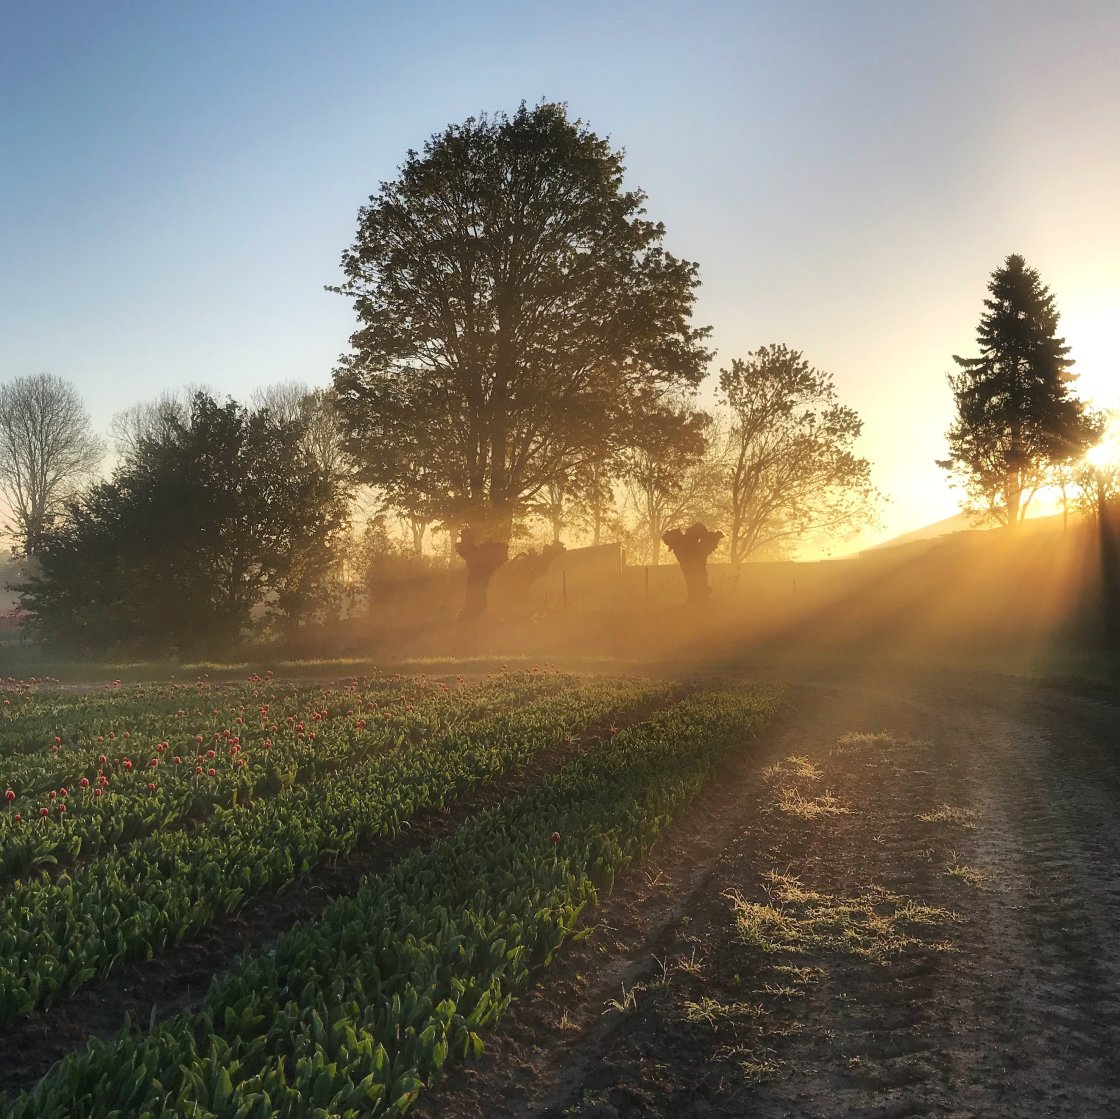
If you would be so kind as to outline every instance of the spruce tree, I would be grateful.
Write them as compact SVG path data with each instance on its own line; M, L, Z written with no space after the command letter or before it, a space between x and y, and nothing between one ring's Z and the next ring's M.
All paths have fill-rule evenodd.
M1059 317L1052 294L1021 256L1013 254L992 274L977 334L981 356L970 358L953 355L960 371L948 377L956 402L957 418L947 433L950 455L938 464L958 476L966 492L965 508L982 512L1013 529L1024 517L1031 499L1057 465L1081 454L1091 437L1082 402L1070 393L1074 375L1066 341L1056 334Z

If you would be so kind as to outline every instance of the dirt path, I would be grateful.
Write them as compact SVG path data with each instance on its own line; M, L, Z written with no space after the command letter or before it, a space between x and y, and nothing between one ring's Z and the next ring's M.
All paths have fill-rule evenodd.
M729 1116L901 1119L907 1116L1120 1116L1120 709L1022 684L939 683L801 687L796 713L762 756L732 766L691 814L598 912L600 927L570 952L515 1009L479 1064L456 1073L421 1105L424 1116L556 1117Z

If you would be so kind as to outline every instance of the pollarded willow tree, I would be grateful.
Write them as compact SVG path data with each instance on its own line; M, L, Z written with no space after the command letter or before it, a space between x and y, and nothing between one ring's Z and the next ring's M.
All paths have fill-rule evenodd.
M872 520L879 494L871 482L871 465L853 450L863 424L856 411L838 402L831 375L813 368L800 353L780 344L764 346L720 372L721 398L731 417L725 456L727 520L731 561L738 564L765 547L794 542L812 533L830 533L853 528Z
M1052 294L1021 256L1013 254L992 274L977 334L980 356L971 359L953 355L960 372L949 377L958 415L947 434L950 455L938 464L958 477L964 486L965 508L985 514L1012 529L1023 520L1032 498L1058 464L1080 457L1094 436L1082 403L1069 390L1075 378L1066 342L1056 334L1059 317Z
M556 104L545 103L513 113L471 118L432 137L360 211L357 239L341 260L347 281L335 290L352 298L361 324L334 378L353 456L365 481L384 488L399 508L420 507L461 530L457 549L468 567L466 618L483 613L490 576L507 558L513 523L549 483L603 459L605 452L629 439L635 423L634 402L698 384L708 357L702 343L707 333L689 322L698 280L696 264L674 258L662 247L663 227L644 218L644 193L623 188L623 155Z

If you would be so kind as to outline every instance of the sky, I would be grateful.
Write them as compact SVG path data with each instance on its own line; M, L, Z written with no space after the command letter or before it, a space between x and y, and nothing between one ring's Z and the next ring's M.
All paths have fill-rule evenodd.
M117 410L192 382L247 401L253 389L287 379L325 386L356 322L348 301L323 289L340 280L340 255L354 239L358 209L430 135L473 114L555 100L626 153L627 185L646 191L648 216L665 224L667 248L701 267L695 322L712 326L713 372L767 343L784 341L833 377L839 397L865 420L861 448L889 502L867 544L953 514L958 498L937 466L954 407L945 378L955 354L971 355L988 277L1009 253L1021 253L1054 294L1085 396L1103 405L1120 404L1120 3L1019 0L692 2L384 2L0 0L0 381L46 371L74 382L102 433Z

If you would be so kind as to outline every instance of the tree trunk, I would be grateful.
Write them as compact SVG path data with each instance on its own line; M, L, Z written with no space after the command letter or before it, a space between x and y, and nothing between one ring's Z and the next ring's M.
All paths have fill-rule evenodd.
M685 529L674 529L665 533L662 539L679 562L686 584L688 605L694 607L702 605L710 595L706 563L709 557L723 538L722 532L709 530L699 521Z
M1018 471L1008 473L1005 484L1005 496L1007 523L1007 528L1013 532L1018 526L1020 517L1021 492Z
M478 541L470 528L464 528L456 545L456 551L465 562L467 569L467 580L464 604L459 617L464 621L473 621L481 617L486 611L488 589L494 572L508 560L509 542L489 539Z

